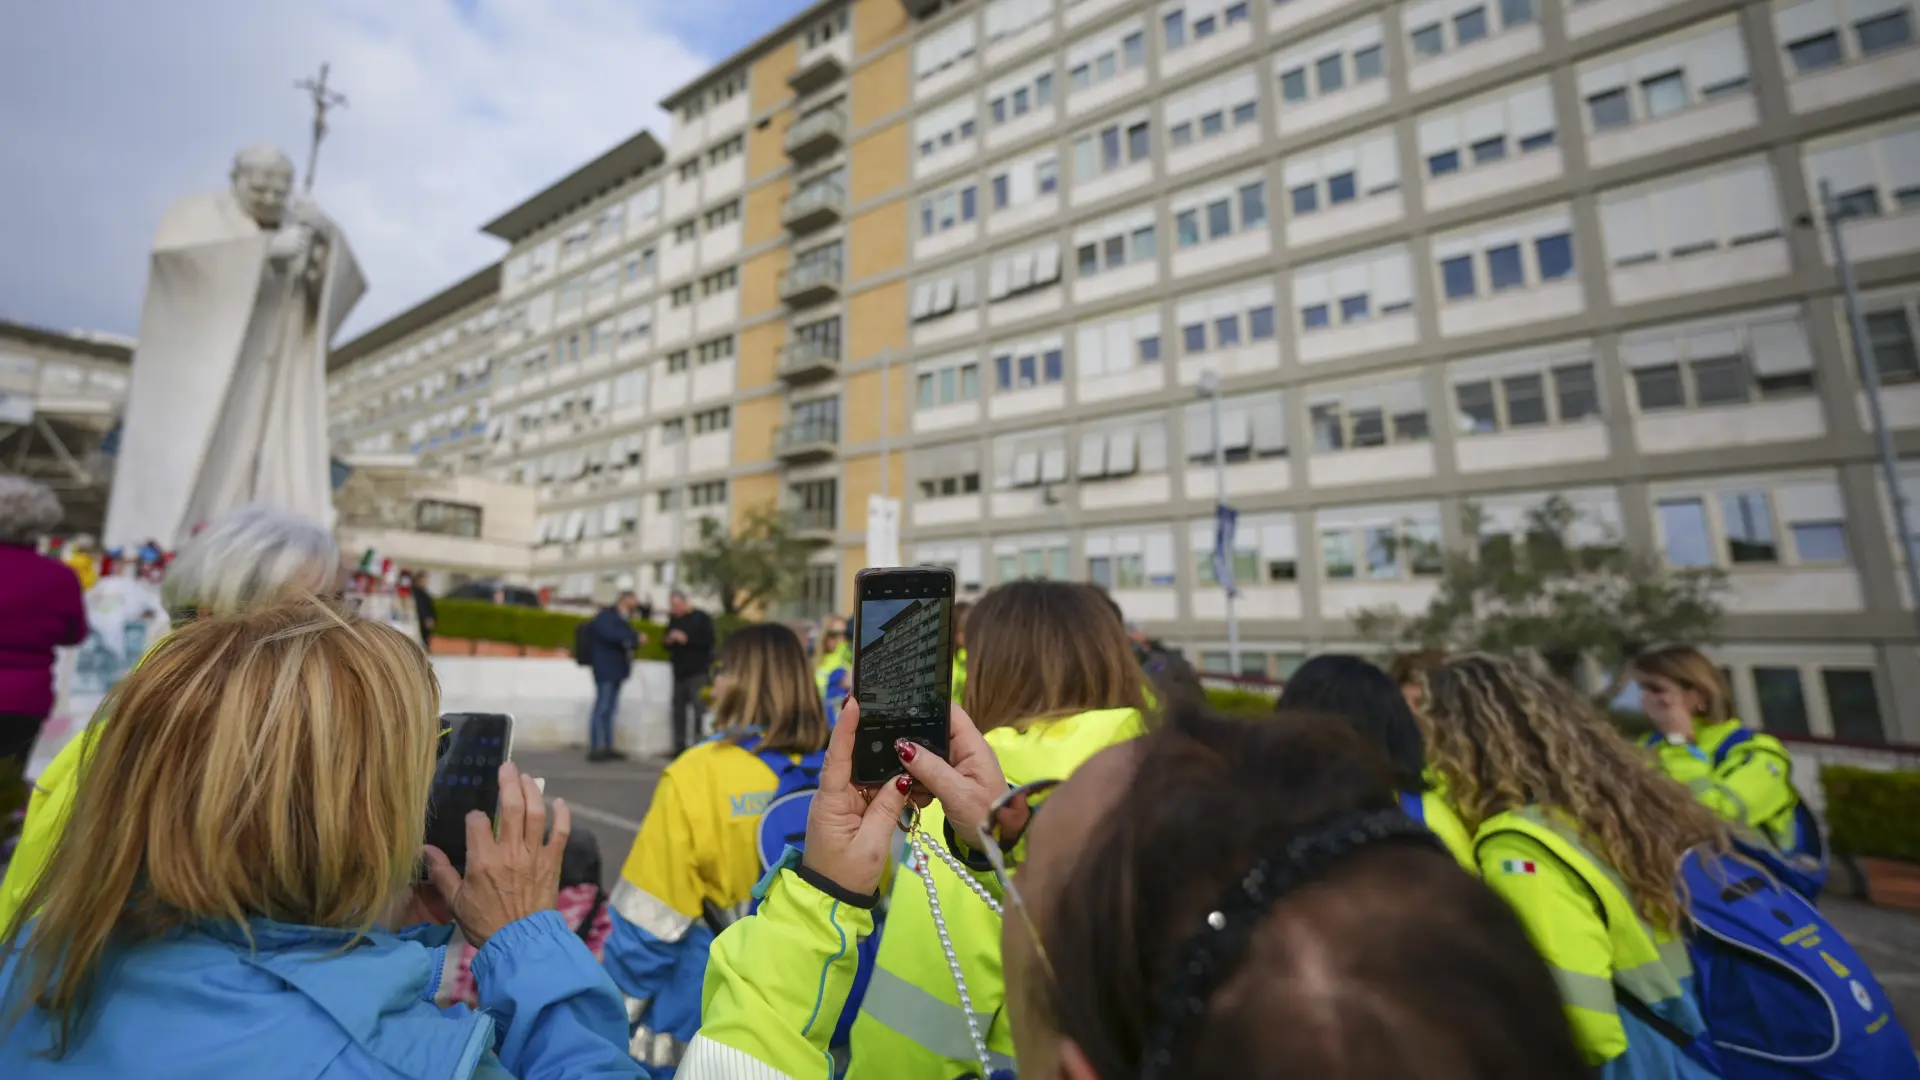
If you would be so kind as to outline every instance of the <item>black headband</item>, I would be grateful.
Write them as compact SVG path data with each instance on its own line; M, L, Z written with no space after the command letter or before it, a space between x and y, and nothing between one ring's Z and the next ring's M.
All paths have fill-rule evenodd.
M1154 1025L1143 1045L1140 1074L1144 1080L1160 1080L1173 1074L1173 1061L1206 1011L1211 994L1236 970L1258 925L1275 903L1288 893L1325 873L1333 863L1367 845L1388 841L1416 841L1444 851L1430 830L1395 808L1345 812L1322 819L1300 830L1279 850L1259 860L1219 898L1199 931L1177 951L1172 977L1156 1003Z

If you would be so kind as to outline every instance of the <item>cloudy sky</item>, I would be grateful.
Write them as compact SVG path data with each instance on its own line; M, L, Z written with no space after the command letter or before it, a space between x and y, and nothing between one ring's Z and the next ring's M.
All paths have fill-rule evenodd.
M502 242L478 233L480 224L645 126L667 135L658 99L806 5L802 0L61 0L0 4L0 318L53 328L136 333L150 239L166 205L182 195L223 185L234 150L262 139L279 144L304 170L310 110L292 84L327 60L350 106L334 116L318 169L315 197L345 230L372 284L344 333L357 334L499 256Z

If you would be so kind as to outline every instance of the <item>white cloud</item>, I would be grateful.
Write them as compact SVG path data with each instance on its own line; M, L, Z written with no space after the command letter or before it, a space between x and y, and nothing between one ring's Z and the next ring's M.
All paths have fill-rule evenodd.
M136 332L152 231L165 207L180 196L222 185L233 151L262 138L280 144L304 169L310 113L292 84L326 60L350 107L335 114L320 159L315 197L346 232L372 284L344 335L363 331L497 257L504 245L477 232L482 223L646 126L664 140L670 128L655 102L710 65L626 0L489 0L479 5L415 0L325 0L321 2L65 0L57 4L9 4L0 22L0 212L0 317L54 327Z

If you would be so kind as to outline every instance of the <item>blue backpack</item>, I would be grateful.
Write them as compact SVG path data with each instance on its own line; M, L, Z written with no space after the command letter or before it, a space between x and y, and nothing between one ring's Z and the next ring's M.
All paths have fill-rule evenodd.
M1829 871L1829 858L1817 819L1796 788L1793 818L1796 835L1792 850L1780 850L1735 838L1741 852L1764 864L1774 877L1810 900L1816 899L1824 887ZM1736 748L1754 739L1757 732L1742 726L1719 744L1712 757L1713 768L1717 771Z
M1695 925L1687 946L1695 969L1695 992L1707 1029L1705 1036L1725 1080L1920 1080L1920 1063L1883 990L1862 959L1805 896L1782 884L1763 863L1738 853L1718 858L1690 851L1681 862L1688 912ZM1692 1040L1683 1033L1653 1025L1685 1048Z

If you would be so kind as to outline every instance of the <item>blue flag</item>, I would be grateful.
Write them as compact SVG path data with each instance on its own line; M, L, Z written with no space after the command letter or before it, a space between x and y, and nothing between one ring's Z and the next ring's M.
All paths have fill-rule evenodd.
M1212 562L1215 578L1229 597L1237 597L1238 591L1233 571L1233 550L1238 513L1224 503L1217 503L1215 513L1215 532Z

